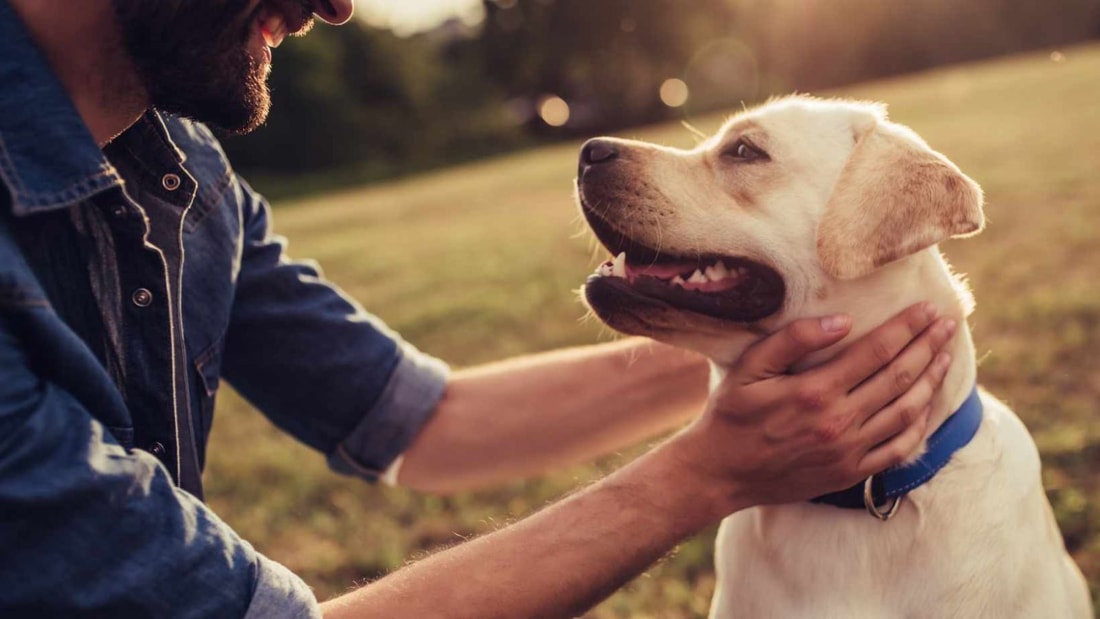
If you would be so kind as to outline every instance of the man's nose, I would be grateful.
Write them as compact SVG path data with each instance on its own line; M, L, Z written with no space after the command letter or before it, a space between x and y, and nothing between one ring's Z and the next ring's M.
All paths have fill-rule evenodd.
M318 17L329 24L338 25L345 23L351 18L354 6L354 0L311 0L313 11Z

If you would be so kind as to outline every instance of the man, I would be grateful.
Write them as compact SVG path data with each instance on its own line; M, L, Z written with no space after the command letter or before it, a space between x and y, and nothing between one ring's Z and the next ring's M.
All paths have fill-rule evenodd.
M922 435L925 406L947 367L938 351L954 325L936 321L934 308L916 306L863 339L838 361L797 376L784 371L804 354L842 340L851 325L844 315L799 322L753 347L703 410L705 364L684 352L634 341L554 353L456 373L405 344L322 279L312 266L286 261L264 201L233 173L208 129L189 118L243 133L262 123L268 104L269 45L308 28L313 13L336 25L350 18L353 0L0 0L0 241L0 616L125 617L568 617L597 602L685 537L749 505L800 500L848 486L895 463ZM524 521L416 564L321 607L303 581L250 547L201 503L201 471L216 389L223 376L279 426L327 455L335 470L433 491L453 491L580 461L669 429L702 412L687 428L626 468Z

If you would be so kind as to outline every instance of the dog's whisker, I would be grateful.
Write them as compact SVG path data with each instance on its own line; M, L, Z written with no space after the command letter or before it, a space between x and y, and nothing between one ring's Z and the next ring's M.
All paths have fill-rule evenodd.
M655 224L657 234L656 253L654 260L656 261L657 257L661 253L663 246L663 231L660 222L660 218L657 218Z
M591 251L591 256L590 260L594 261L598 261L603 262L600 260L603 247L599 244L598 240L593 239Z
M696 143L697 145L702 142L707 140L709 136L686 120L681 120L681 125L691 134L696 138Z

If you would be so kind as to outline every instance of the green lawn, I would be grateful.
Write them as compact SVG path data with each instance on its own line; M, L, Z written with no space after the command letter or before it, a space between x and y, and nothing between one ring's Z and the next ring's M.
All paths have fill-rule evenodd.
M971 276L979 307L971 322L981 359L980 380L1019 412L1042 449L1046 484L1068 544L1095 589L1100 588L1100 415L1100 272L1100 45L1068 49L1060 63L1043 53L954 68L827 93L889 102L892 119L909 124L985 187L988 230L975 239L950 244L947 251L956 266ZM278 205L277 228L291 239L291 255L317 259L333 279L418 346L460 367L516 354L607 339L612 335L584 317L575 292L596 262L594 247L570 198L577 144L567 144L382 185ZM232 393L220 397L206 478L211 506L263 552L293 568L325 599L398 567L411 558L520 518L580 484L618 466L632 454L489 492L442 499L375 487L329 473L320 456L289 441ZM589 615L593 617L704 617L713 585L710 533L697 537ZM690 146L694 138L676 123L626 134L671 145ZM722 116L692 119L704 131L716 129Z

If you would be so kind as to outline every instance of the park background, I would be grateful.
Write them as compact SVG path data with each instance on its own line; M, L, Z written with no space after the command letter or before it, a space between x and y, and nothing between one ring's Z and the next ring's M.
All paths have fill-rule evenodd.
M1046 487L1068 545L1096 593L1100 587L1100 290L1100 42L1100 0L358 0L359 18L342 28L319 26L307 38L287 40L274 54L273 112L266 126L250 136L224 138L234 166L275 203L277 231L289 238L291 256L317 259L331 278L419 347L460 367L518 354L614 338L586 315L574 292L602 257L585 231L571 198L578 146L584 137L606 133L691 148L696 140L682 122L710 133L741 107L793 91L885 101L893 119L911 126L984 186L989 226L980 237L943 246L975 289L979 308L970 321L980 356L980 382L1015 408L1041 447ZM212 507L260 550L301 574L323 599L381 576L419 556L495 529L614 469L644 450L645 444L593 464L487 491L437 498L331 475L320 456L286 438L227 388L220 396L206 479ZM712 531L692 539L587 617L703 617L713 588Z

